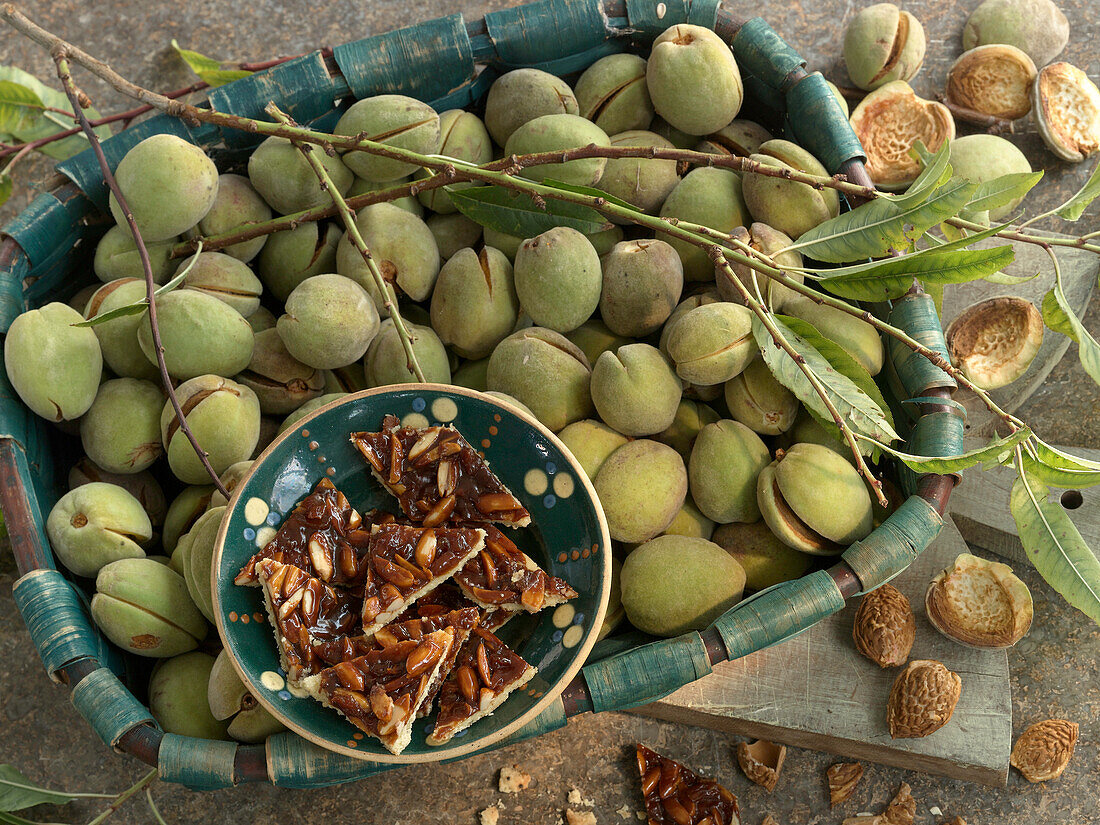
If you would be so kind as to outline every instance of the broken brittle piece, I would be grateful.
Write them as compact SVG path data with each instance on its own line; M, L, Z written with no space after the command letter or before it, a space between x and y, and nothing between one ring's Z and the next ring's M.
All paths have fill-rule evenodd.
M281 665L287 676L288 683L296 687L304 677L317 672L325 666L315 647L316 643L346 635L357 626L361 609L359 600L346 592L332 588L298 568L272 559L264 559L256 566L256 573L264 591L266 605L275 636Z
M530 525L530 514L490 469L487 463L455 428L437 426L420 429L400 426L395 416L386 416L381 431L352 433L351 440L369 462L375 476L398 500L402 510L410 520L432 528L449 520L480 523L495 522L517 527Z
M715 780L699 776L681 764L658 754L642 744L638 744L636 754L644 801L649 825L739 825L739 807L735 796Z
M443 745L458 733L494 711L512 691L525 685L537 671L486 628L476 627L460 651L454 668L447 677L439 693L439 712L433 729L427 740L428 745Z
M498 529L491 525L485 525L486 536L484 548L455 575L455 579L464 593L472 602L486 609L500 608L513 611L537 612L545 607L553 607L577 596L576 591L560 578L550 576Z
M838 763L831 766L826 770L830 808L834 807L843 803L851 797L863 773L863 766L857 762L852 763Z
M442 669L455 640L455 629L449 626L424 635L420 640L409 639L382 646L360 657L338 664L304 680L303 687L324 704L335 709L361 730L377 738L394 754L400 754L409 743L417 710L441 678Z
M368 637L390 622L421 597L436 588L483 548L485 534L484 530L468 528L435 528L413 527L397 524L388 524L376 528L371 537L368 570L363 584L362 633Z

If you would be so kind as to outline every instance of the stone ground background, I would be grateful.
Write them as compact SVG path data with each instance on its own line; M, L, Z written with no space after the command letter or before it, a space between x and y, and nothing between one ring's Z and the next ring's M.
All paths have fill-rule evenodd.
M631 747L639 739L725 783L740 797L745 824L756 825L770 812L784 825L830 825L858 811L880 811L903 780L909 783L918 802L918 823L938 823L960 814L972 825L1015 823L1078 825L1100 821L1100 632L1053 593L1032 570L1021 572L1035 595L1036 622L1031 634L1010 652L1015 732L1040 719L1063 715L1082 726L1076 756L1060 781L1031 786L1014 772L1006 789L991 789L869 764L854 800L831 814L825 801L824 770L836 757L791 748L777 790L770 796L743 778L735 764L736 737L619 714L579 717L563 730L501 751L452 764L405 768L351 785L309 792L258 787L201 794L164 784L153 790L168 823L291 825L310 822L404 825L473 825L477 811L502 800L501 823L561 823L568 790L576 786L592 802L598 823L622 823L618 809L641 810ZM290 0L259 0L246 4L193 0L183 3L160 0L34 0L23 5L38 22L105 59L126 76L150 88L171 89L192 82L168 45L174 37L184 46L221 59L255 60L306 51L457 11L472 19L513 2L466 0L409 3L402 0L334 0L314 7ZM67 790L120 791L146 770L134 761L108 752L68 702L68 690L48 682L12 601L10 587L17 575L6 541L0 539L0 762L13 762L33 780ZM1038 393L1019 412L1044 438L1068 445L1100 445L1100 393L1079 366L1074 346ZM762 15L807 58L810 66L843 83L845 74L839 57L845 22L863 3L835 0L800 3L766 0L742 6L744 16ZM930 53L914 85L926 97L942 89L948 67L960 51L959 36L967 14L978 0L908 0L906 6L925 23ZM1081 185L1089 170L1063 164L1046 152L1031 124L1013 139L1046 174L1031 208L1048 208ZM1062 0L1071 24L1071 43L1062 57L1100 76L1099 27L1094 0ZM0 60L49 79L53 68L47 54L10 32L0 31ZM49 166L34 162L17 174L18 193L0 212L5 221L29 201ZM496 791L496 771L505 764L518 763L535 777L532 788L514 797ZM65 807L32 811L35 820L87 822L101 807L93 800ZM103 112L131 108L85 74L77 78ZM124 807L111 819L119 825L154 821L139 800ZM1100 310L1096 301L1085 320L1091 330L1100 329ZM1100 229L1100 217L1082 219L1083 232Z

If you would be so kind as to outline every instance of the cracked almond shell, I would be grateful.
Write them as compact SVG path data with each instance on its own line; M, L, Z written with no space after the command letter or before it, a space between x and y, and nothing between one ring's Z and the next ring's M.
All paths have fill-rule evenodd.
M925 33L919 20L911 14L890 3L879 3L863 9L851 20L845 35L843 54L850 78L860 88L870 91L896 80L909 80L917 74L923 62L926 48Z
M1004 648L1014 645L1029 631L1033 617L1032 597L1025 583L1016 576L1008 565L989 561L970 554L960 554L952 565L933 578L926 593L926 611L931 624L944 635L969 647L980 648Z
M887 723L891 738L918 738L930 735L944 726L951 718L961 694L961 678L941 663L933 660L912 660L897 677L890 692L887 708Z
M1048 719L1029 726L1017 740L1011 752L1010 764L1018 769L1025 778L1032 783L1046 781L1060 777L1073 755L1078 735L1078 724L1066 720Z
M1084 72L1068 63L1060 62L1045 66L1037 75L1031 89L1033 117L1044 141L1053 153L1063 160L1077 163L1100 151L1100 90Z
M884 584L862 597L853 622L853 640L858 651L883 668L905 665L915 640L916 626L909 600L891 584Z
M746 742L739 743L737 749L737 760L747 779L764 788L770 793L775 789L786 755L786 747L766 740L759 740L750 744Z
M965 310L948 325L945 336L951 360L967 378L984 390L992 390L1008 385L1023 375L1039 351L1044 333L1044 324L1041 313L1031 302L1018 297L1003 296L991 298L973 305Z
M851 115L850 122L867 155L867 170L875 185L889 191L905 188L917 178L922 165L908 153L919 139L930 152L936 152L942 145L955 137L955 123L949 110L943 104L918 97L908 83L898 80L880 87L863 99Z
M958 58L949 71L946 87L947 98L953 103L980 113L1010 120L1025 117L1031 110L1030 89L1037 75L1036 65L1027 54L1014 46L1002 44L989 44L969 50Z

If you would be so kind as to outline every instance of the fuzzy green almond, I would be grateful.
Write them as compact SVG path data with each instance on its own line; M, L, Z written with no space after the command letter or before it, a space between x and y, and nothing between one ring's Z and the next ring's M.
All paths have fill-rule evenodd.
M381 325L379 332L368 348L364 362L367 381L373 387L403 383L416 383L418 379L409 367L407 355L402 345L400 335L391 319L386 319ZM427 382L449 384L451 380L449 356L443 343L431 327L406 321L406 326L412 339L412 347Z
M272 210L251 184L246 176L224 173L219 176L218 191L212 206L205 216L198 222L198 230L204 236L208 237L236 230L241 226L266 222L272 218ZM243 262L249 262L259 254L270 236L260 236L225 247L220 251Z
M161 661L152 671L148 688L150 712L165 733L211 740L227 739L227 723L215 718L208 703L206 690L215 661L214 657L207 653L194 651Z
M253 152L248 161L248 176L251 184L275 212L282 215L329 205L332 198L322 187L318 177L300 150L287 139L273 136L264 140ZM332 156L321 150L313 150L341 195L346 195L354 180L354 174L338 156Z
M662 218L674 218L703 225L718 232L729 233L737 227L749 224L750 215L743 189L742 178L731 170L714 167L699 167L687 173L666 198L659 213ZM681 259L685 281L713 282L715 275L714 264L703 249L686 241L658 232L658 237L668 241Z
M519 307L512 265L501 251L485 246L477 253L471 248L459 250L441 268L431 299L430 311L431 325L442 341L464 358L479 359L489 356L497 344L511 333L518 317Z
M701 512L710 519L721 524L733 522L753 522L760 518L756 497L757 478L771 460L770 452L758 435L739 422L726 419L704 426L694 442L688 467L689 483L693 499Z
M369 294L354 280L335 274L317 274L297 286L287 299L284 314L278 319L276 330L289 354L303 364L316 369L330 369L347 366L361 359L380 330L379 314Z
M102 384L92 405L80 421L80 436L85 452L91 460L107 471L122 474L140 472L150 467L163 452L160 436L159 422L165 399L162 389L152 382L129 378L107 380Z
M792 392L777 381L762 359L757 358L735 377L726 382L724 389L724 397L732 418L747 426L758 434L772 436L781 434L793 426L800 409L800 403Z
M156 302L158 326L167 371L173 379L186 380L205 374L228 376L235 375L247 366L253 351L253 331L245 318L226 303L204 292L188 289L177 289L158 298ZM137 331L138 344L151 364L156 364L156 355L148 309L141 315Z
M203 252L182 262L176 273L189 269L180 288L199 291L221 300L246 318L259 309L263 285L247 264L232 256L221 252Z
M55 555L64 566L78 576L91 577L106 565L120 559L145 557L143 546L152 537L152 523L140 502L124 488L104 482L94 482L79 486L61 497L51 510L46 522L46 532Z
M566 82L547 72L532 68L521 68L504 73L494 81L487 94L485 106L485 124L494 141L500 146L505 146L512 134L524 124L544 115L561 114L575 115L579 113L578 102L572 90Z
M440 148L440 117L428 104L407 96L392 94L384 94L361 99L355 103L343 114L333 130L336 135L360 136L385 145L424 154L436 154ZM373 182L390 182L411 174L416 168L413 164L364 152L350 151L343 155L344 162L357 176Z
M271 715L252 695L238 676L226 651L222 650L216 657L210 670L206 695L209 709L214 719L227 723L227 733L233 739L247 743L261 743L269 736L285 730L285 726Z
M729 46L713 30L697 25L679 24L669 28L654 40L647 66L647 85L656 113L676 128L691 135L704 135L716 131L736 117L742 105L744 91L739 67Z
M115 225L108 229L97 245L93 261L93 268L97 278L105 283L121 278L145 279L143 265L128 225ZM170 257L179 237L173 236L163 241L151 242L143 237L155 284L165 284L178 265L177 261Z
M667 360L656 348L644 343L635 343L623 346L613 353L606 352L600 356L592 370L591 393L594 405L602 420L617 431L627 436L647 436L662 432L671 425L676 414L682 393L681 383Z
M746 368L758 351L752 332L752 313L747 307L727 302L718 302L700 306L683 314L671 330L666 344L668 353L680 378L693 384L707 386L725 383Z
M683 271L679 257L671 245L661 240L643 239L619 242L603 259L603 279L599 306L602 320L612 332L625 337L641 337L657 331L666 321L678 302L683 288Z
M602 465L613 452L628 442L628 438L605 424L592 419L584 419L568 425L559 432L558 436L578 461L590 479L594 479Z
M123 377L154 380L159 379L159 370L143 353L138 343L137 332L142 319L140 315L128 315L98 324L92 328L99 341L103 359L107 367L116 375ZM89 319L147 299L147 287L145 281L134 278L119 278L105 284L94 292L83 309L84 317Z
M234 381L212 375L204 375L186 381L177 388L176 395L189 427L203 449L214 472L220 473L236 462L250 458L259 439L260 423L259 402L252 390ZM182 429L171 402L166 402L161 415L161 435L170 468L177 478L187 484L201 484L210 478Z
M599 305L603 280L600 258L592 244L581 232L568 227L556 227L521 243L515 257L515 289L519 302L535 324L563 333L570 332L589 319Z
M337 224L323 221L305 223L297 227L268 236L268 240L256 261L256 271L268 292L281 302L285 302L289 295L301 282L312 276L336 271L336 253L343 231Z
M795 239L816 226L839 214L839 201L836 189L817 190L806 184L781 178L746 172L743 177L742 190L744 201L754 221L766 224ZM821 176L829 175L823 165L806 150L789 141L774 139L764 143L750 159L763 165Z
M646 128L652 119L654 112L646 81L647 60L637 55L621 52L601 58L584 71L576 83L575 90L580 115L592 121L609 135L626 131Z
M282 416L292 412L306 402L320 395L323 391L324 379L323 371L302 363L290 354L277 329L268 329L255 334L252 358L247 368L235 377L237 381L253 390L257 396L262 414Z
M634 544L645 542L663 532L671 523L683 505L688 489L687 473L682 459L671 447L648 439L636 439L620 447L604 460L597 473L593 483L606 517L610 536L618 541Z
M610 144L609 137L599 126L579 116L571 114L552 114L542 116L523 124L508 138L505 147L505 156L552 152L593 145L607 148ZM540 182L548 178L570 184L582 186L594 186L599 182L606 164L606 158L580 158L561 163L546 164L524 167L520 173L523 177Z

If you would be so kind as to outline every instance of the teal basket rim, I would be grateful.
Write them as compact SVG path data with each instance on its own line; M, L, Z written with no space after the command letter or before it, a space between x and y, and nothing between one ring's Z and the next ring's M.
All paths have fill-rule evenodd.
M740 22L713 0L544 0L488 14L468 24L457 14L336 47L329 62L317 51L209 92L217 109L256 117L277 88L279 104L300 122L321 122L335 100L390 90L430 99L439 108L463 107L484 93L496 72L527 65L566 75L683 21L715 29L733 44L748 89L786 121L786 129L836 172L861 185L870 185L861 148L844 117L830 121L833 106L799 56L761 18ZM77 593L52 563L42 516L52 498L52 467L46 429L20 403L0 374L0 499L22 577L12 590L49 675L73 685L75 701L80 685L91 676L117 699L107 704L81 700L77 706L108 745L159 767L162 778L196 788L216 788L260 780L287 787L318 787L362 778L395 766L361 762L323 751L290 734L277 734L259 746L164 735L118 678L122 666L76 603ZM563 725L567 716L586 711L621 708L656 699L708 672L711 663L737 657L788 638L842 607L846 597L873 588L906 567L937 533L955 478L908 473L904 519L890 519L865 540L849 549L837 566L758 595L703 632L657 642L588 664L553 707L508 741L517 741ZM90 241L95 230L86 220L106 201L98 169L85 156L90 150L58 166L70 180L43 194L5 228L0 250L0 331L15 315L64 287L64 276L75 263L74 248ZM902 398L917 401L916 422L933 413L950 411L952 383L942 372L897 353L886 367ZM192 129L161 115L138 124L103 142L114 163L137 141L157 131L173 131L206 148L231 153L249 148L244 136L203 125ZM946 351L931 299L917 290L898 301L875 309L934 349ZM633 688L619 684L631 654L660 655L675 677L669 683ZM961 451L961 421L957 434L925 433L928 455L953 455ZM49 617L57 613L76 618L62 629ZM410 88L419 76L431 78L427 89ZM49 609L59 604L72 605L68 612Z

